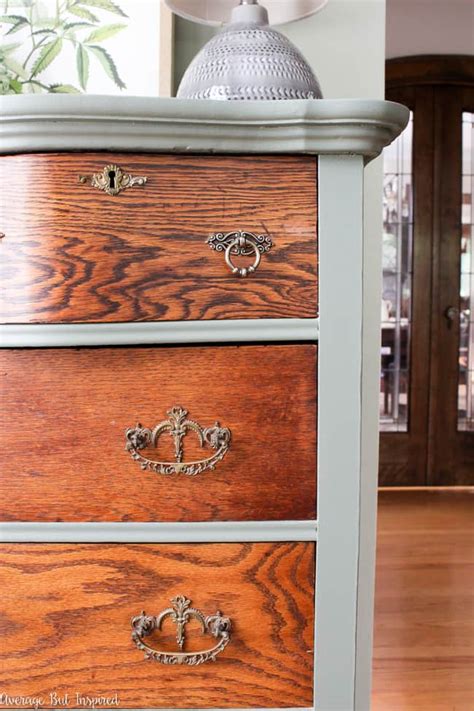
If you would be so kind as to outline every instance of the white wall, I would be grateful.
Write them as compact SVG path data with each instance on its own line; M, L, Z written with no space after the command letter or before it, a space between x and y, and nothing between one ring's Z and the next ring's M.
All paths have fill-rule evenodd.
M385 19L385 0L329 0L328 5L319 13L307 19L279 28L298 46L312 66L321 84L325 98L380 98L384 97Z
M474 0L387 0L387 58L424 54L474 54Z

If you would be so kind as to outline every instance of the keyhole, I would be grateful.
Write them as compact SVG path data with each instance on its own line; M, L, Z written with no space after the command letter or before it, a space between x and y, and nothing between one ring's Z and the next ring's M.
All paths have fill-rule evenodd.
M110 189L115 189L115 182L116 172L113 170L112 170L108 172L109 181L109 185Z

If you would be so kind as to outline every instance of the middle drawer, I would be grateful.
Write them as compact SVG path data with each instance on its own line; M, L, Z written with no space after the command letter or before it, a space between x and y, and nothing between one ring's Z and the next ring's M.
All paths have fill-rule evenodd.
M5 463L0 482L0 519L14 521L153 521L306 520L316 518L316 345L297 345L190 347L152 347L7 350L0 353L2 380L2 421L9 424L0 431L0 444Z

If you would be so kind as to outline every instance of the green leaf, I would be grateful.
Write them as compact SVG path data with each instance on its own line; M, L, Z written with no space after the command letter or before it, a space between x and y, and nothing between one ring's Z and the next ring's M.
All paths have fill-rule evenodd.
M90 23L83 22L85 23L77 22L79 23L70 23L64 27L64 32L63 37L75 43L77 42L77 37L76 32L87 29L89 29L94 26Z
M23 90L23 86L22 85L19 81L15 79L11 79L9 83L10 87L15 94L21 94Z
M88 22L71 22L73 23L68 23L64 25L64 30L67 31L73 29L78 29L89 28L94 26L92 23Z
M20 77L25 80L28 78L28 74L22 65L12 57L6 55L3 59L5 66L9 68L12 72Z
M76 61L77 59L77 69L79 81L81 86L84 91L86 90L89 76L89 57L87 51L83 45L79 44L77 48Z
M50 93L57 93L78 94L82 92L78 89L72 85L68 84L56 84L50 86Z
M0 17L0 22L15 25L19 22L21 21L24 23L28 23L28 19L26 17L17 15L4 15Z
M98 17L88 10L84 8L77 6L73 6L69 8L69 12L80 18L88 20L91 22L99 22Z
M12 26L5 36L13 34L26 27L29 23L25 18L20 18L17 22L17 23Z
M98 28L91 33L85 40L86 43L96 42L100 42L105 40L113 36L122 30L126 28L126 25L120 24L112 24L114 25L109 25Z
M89 48L98 59L102 65L107 74L121 90L127 87L120 77L114 61L108 52L102 47L94 45L90 45Z
M88 6L99 8L119 15L123 17L127 17L126 13L117 5L111 0L79 0L78 4Z
M32 33L32 35L49 34L56 34L55 30L51 28L47 29L43 29L37 30L36 31Z
M44 71L53 61L61 51L62 47L62 38L57 38L42 47L40 54L33 67L31 76L33 77Z

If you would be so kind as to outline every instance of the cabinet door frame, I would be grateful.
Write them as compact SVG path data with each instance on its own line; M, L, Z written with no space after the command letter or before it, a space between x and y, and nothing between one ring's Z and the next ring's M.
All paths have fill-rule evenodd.
M460 178L458 191L452 189L461 173L461 123L458 131L447 131L446 121L461 115L467 94L474 86L474 57L456 56L420 56L389 60L386 65L386 81L387 99L406 104L413 112L413 162L414 210L412 282L411 338L409 359L408 428L406 432L382 432L380 438L380 457L379 484L383 486L420 486L470 483L469 472L452 472L455 459L449 457L449 450L468 446L472 450L469 433L454 433L457 416L453 385L455 377L457 386L457 363L454 354L460 336L457 324L452 328L449 350L452 361L450 369L438 354L446 347L446 320L443 314L449 301L458 304L452 291L459 288L459 262L452 253L460 247L453 231L459 222L460 204ZM449 275L441 270L441 260L446 261L446 255L450 261ZM448 431L448 446L441 444L440 436ZM452 161L446 161L446 155L456 156ZM449 378L441 377L449 369ZM437 273L442 276L442 284L436 277ZM440 457L449 463L441 463ZM452 240L447 241L448 232Z
M474 432L458 430L458 403L460 319L449 322L445 315L450 307L458 308L460 304L460 255L462 188L462 116L465 111L474 112L474 83L470 86L440 87L436 95L434 108L436 136L434 209L436 213L434 221L433 290L432 325L430 383L431 399L429 411L428 484L435 486L474 484Z

